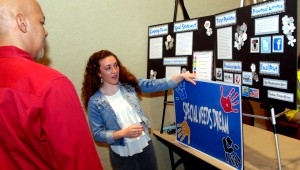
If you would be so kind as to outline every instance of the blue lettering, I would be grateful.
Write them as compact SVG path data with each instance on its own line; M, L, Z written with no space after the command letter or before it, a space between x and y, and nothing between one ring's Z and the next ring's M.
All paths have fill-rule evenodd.
M228 118L227 114L222 114L222 112L220 111L203 106L199 107L196 105L191 104L186 102L183 102L183 111L185 115L184 118L184 120L188 120L193 123L196 123L201 124L207 126L211 129L215 128L217 131L221 131L223 133L229 134L229 129Z

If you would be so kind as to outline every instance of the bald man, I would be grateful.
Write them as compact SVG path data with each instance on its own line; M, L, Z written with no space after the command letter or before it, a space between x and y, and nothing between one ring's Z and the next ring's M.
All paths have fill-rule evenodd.
M65 170L95 170L102 169L101 163L96 151L94 143L82 108L74 87L70 80L62 74L46 66L36 63L34 60L43 56L43 49L48 32L44 27L45 19L44 15L38 3L34 0L0 0L0 111L0 169L9 170L45 170L50 169Z

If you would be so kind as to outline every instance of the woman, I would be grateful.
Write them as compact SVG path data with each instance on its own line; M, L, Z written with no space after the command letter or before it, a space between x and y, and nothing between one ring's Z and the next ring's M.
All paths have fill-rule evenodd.
M111 163L114 169L149 169L153 170L157 169L156 157L154 151L153 145L148 130L150 123L148 118L144 113L139 102L139 98L142 92L150 92L161 91L173 88L184 79L194 84L195 75L187 73L175 75L171 78L154 80L144 79L138 79L124 67L118 59L116 55L107 50L103 50L93 54L89 59L86 67L81 95L85 109L88 111L88 115L90 127L95 140L99 142L105 142L110 145L109 149Z

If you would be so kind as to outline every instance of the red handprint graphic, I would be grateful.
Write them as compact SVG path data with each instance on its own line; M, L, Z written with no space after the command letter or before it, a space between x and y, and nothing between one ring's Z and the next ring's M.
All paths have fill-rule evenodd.
M234 93L235 89L233 87L231 90L227 96L228 97L224 97L223 94L223 86L220 86L221 96L221 100L220 98L221 105L225 113L233 112L235 113L239 112L237 111L239 110L232 107L235 106L240 102L238 101L233 102L235 101L238 96L238 94L236 91L233 97L230 96Z

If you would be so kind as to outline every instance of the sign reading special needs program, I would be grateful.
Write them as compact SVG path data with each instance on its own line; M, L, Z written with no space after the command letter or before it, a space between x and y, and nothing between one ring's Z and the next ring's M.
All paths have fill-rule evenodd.
M202 152L228 164L234 168L239 169L243 169L243 147L241 97L241 93L240 86L233 84L228 84L220 82L212 82L196 80L196 86L186 81L182 81L173 91L176 117L176 140L181 143Z

